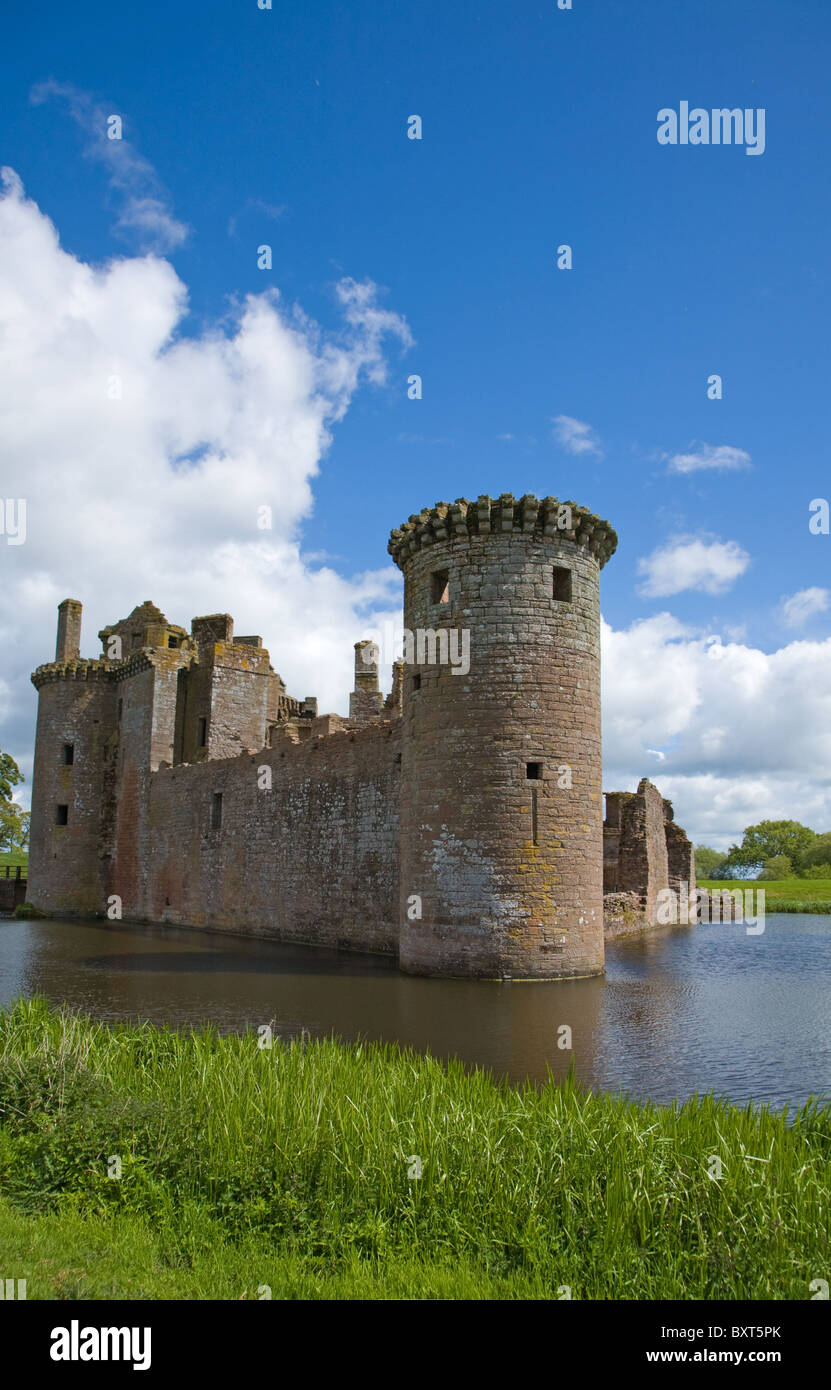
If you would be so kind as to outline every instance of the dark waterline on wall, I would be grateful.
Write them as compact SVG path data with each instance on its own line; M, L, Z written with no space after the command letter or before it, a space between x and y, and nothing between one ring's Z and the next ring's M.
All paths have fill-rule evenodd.
M302 1033L395 1041L441 1057L454 1056L517 1080L564 1076L573 1055L578 1077L594 1090L621 1091L663 1103L712 1090L737 1102L767 1102L778 1108L831 1092L831 918L813 915L770 914L763 935L749 936L741 923L671 928L608 946L606 977L567 982L518 984L420 979L401 975L392 960L186 930L85 921L0 921L0 1004L38 993L105 1021L142 1020L179 1027L211 1022L225 1033L270 1023L275 1034L289 1039ZM563 1024L572 1029L573 1053L557 1047Z

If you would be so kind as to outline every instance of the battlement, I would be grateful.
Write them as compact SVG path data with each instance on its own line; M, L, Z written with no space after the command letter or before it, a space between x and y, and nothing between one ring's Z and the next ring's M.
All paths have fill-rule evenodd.
M617 548L617 535L609 523L572 501L562 502L550 496L541 500L527 494L516 500L512 494L503 494L497 499L484 494L474 502L461 498L452 503L441 502L410 517L404 524L391 532L388 550L398 567L403 569L407 561L420 549L446 540L515 532L544 537L558 537L587 548L602 568Z
M38 691L47 683L64 680L110 680L112 663L102 658L85 659L77 658L73 659L41 664L31 675L32 683Z

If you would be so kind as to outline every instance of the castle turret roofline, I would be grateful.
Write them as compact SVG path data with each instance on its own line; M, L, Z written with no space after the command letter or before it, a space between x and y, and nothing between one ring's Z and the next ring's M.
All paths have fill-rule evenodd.
M474 502L461 497L452 503L439 502L433 507L412 515L404 524L391 532L388 549L395 562L402 570L408 559L420 549L453 538L519 532L549 537L556 536L586 547L602 568L617 548L617 535L609 523L572 501L562 502L551 495L541 500L530 494L517 498L508 492L496 499L484 494Z

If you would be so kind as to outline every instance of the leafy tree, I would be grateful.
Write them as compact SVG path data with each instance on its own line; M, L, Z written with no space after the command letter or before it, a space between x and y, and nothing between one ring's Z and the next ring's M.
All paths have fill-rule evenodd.
M803 857L802 864L803 875L807 877L806 870L815 866L821 866L831 863L831 832L826 832L817 835ZM810 875L816 878L817 875Z
M808 867L804 868L800 876L805 879L812 880L824 879L831 880L831 863L822 863L818 864L812 864Z
M792 867L790 859L784 855L779 855L766 860L763 868L758 877L760 881L777 881L787 879L792 876Z
M726 857L724 853L703 845L695 846L695 863L697 876L703 880L717 880L722 877L722 869L726 862Z
M728 866L736 867L764 866L768 860L780 856L786 856L795 870L799 872L805 855L817 837L814 831L793 820L765 821L746 828L741 845L730 847L727 858Z
M16 762L10 755L0 751L0 800L10 801L12 796L12 787L25 780Z
M0 851L15 850L24 850L28 845L30 816L28 812L24 812L18 804L10 800L0 799Z

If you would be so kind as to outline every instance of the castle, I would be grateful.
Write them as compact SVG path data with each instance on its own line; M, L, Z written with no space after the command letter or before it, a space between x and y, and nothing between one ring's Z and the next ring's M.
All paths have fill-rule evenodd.
M618 540L610 525L575 503L507 495L436 504L392 531L388 549L404 576L404 625L418 640L394 668L393 688L385 698L379 690L377 649L358 642L349 717L318 713L316 699L290 697L259 636L235 636L227 613L193 619L189 634L148 601L100 634L101 656L80 657L82 604L70 598L60 604L55 658L31 676L39 695L32 802L29 900L51 914L115 915L129 921L182 925L397 956L402 971L419 974L536 980L594 975L604 969L604 892L608 934L650 923L658 889L694 879L692 848L656 789L644 780L636 793L610 794L604 828L601 773L599 577ZM461 633L469 644L469 661L453 664L446 656Z

